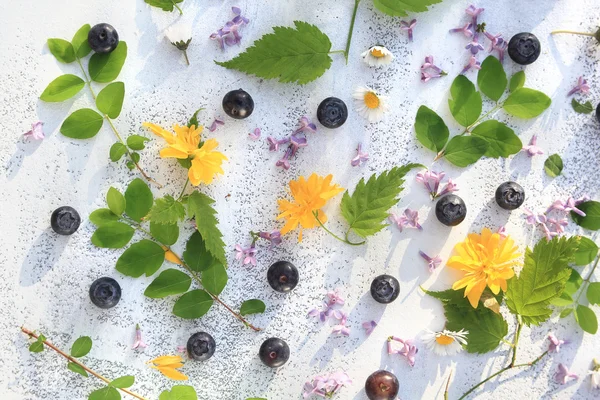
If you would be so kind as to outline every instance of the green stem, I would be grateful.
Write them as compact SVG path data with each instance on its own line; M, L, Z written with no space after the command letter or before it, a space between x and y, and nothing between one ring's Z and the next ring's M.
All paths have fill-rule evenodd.
M444 393L444 400L448 400L449 399L448 395L449 387L452 375L452 370L450 370L449 376L447 381Z
M363 241L358 243L352 242L347 239L344 239L338 236L332 232L327 228L325 226L320 220L318 217L318 212L313 212L313 214L316 220L323 229L332 236L338 240L344 243L355 246L363 245L367 241Z
M94 99L95 101L96 99L96 95L91 85L91 80L88 76L84 69L80 59L79 57L76 57L77 62L84 76L86 84L87 84L92 95Z
M349 30L348 37L345 50L345 54L346 64L348 63L349 54L353 33L356 17L359 4L361 0L355 0L355 3Z
M189 66L190 64L187 53L187 50L183 50L184 55L187 65Z
M334 54L341 53L345 54L347 52L344 50L334 50L336 51L331 51L327 54Z
M568 30L555 30L557 31L552 31L551 34L556 34L563 33L580 35L589 36L595 36L595 33L583 32L574 31Z
M518 344L522 328L522 324L520 320L521 319L518 319L516 332L514 342L513 341L512 354L511 363L508 365L511 367L515 365Z
M599 263L600 259L600 255L597 257L593 267L588 276L583 282L579 293L575 301L578 305L578 302L583 292L584 292L586 287L589 283Z
M504 339L501 339L501 341L505 344L506 344L512 348L514 348L514 344Z
M183 15L183 12L181 8L176 4L174 0L171 0L171 1L175 8L177 8L177 9L180 13L180 15Z
M185 183L183 188L180 194L177 199L177 200L181 200L190 181L189 178L188 178Z

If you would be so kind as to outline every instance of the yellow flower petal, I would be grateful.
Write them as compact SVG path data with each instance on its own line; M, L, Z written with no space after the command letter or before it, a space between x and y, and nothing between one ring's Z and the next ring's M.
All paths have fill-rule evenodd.
M183 265L183 263L179 257L169 249L165 247L163 247L163 250L165 250L165 259L170 262L173 263L181 265Z
M161 356L155 359L150 361L152 363L158 366L173 364L178 363L182 363L183 361L182 357L177 355L178 356L171 356L167 355L165 356Z
M188 380L188 377L174 368L164 367L160 368L159 369L159 370L162 374L171 379L180 381L187 380Z
M171 158L186 159L189 157L188 156L187 152L181 150L176 148L177 147L168 147L166 148L161 150L160 153L160 157L163 158Z
M145 122L142 124L145 128L146 126L150 131L166 140L168 144L173 144L177 141L173 134L165 130L159 126L155 124Z

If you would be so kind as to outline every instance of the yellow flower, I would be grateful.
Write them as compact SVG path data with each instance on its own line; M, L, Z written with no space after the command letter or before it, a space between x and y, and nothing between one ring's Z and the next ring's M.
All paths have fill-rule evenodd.
M325 206L328 200L344 190L336 184L331 185L332 175L322 177L314 173L306 181L304 177L300 177L297 181L290 181L289 185L294 201L280 200L278 202L281 213L277 217L277 219L286 219L286 222L281 231L282 235L296 229L300 224L299 242L302 241L302 228L309 229L319 226L313 212L316 212L320 221L323 223L328 219L321 209Z
M168 147L160 151L160 157L165 158L190 159L192 164L188 172L188 176L192 185L196 186L202 183L211 184L216 174L223 174L224 172L221 166L223 161L228 159L223 154L215 150L219 143L214 139L210 139L201 144L200 138L203 130L201 126L197 128L193 125L191 127L174 125L175 135L154 124L145 122L143 126L149 128L152 132L161 137L168 143Z
M164 375L169 378L175 380L188 380L188 377L179 371L175 370L178 368L181 368L184 364L181 356L162 356L148 362L154 364L150 367L160 371Z
M518 259L522 255L517 253L518 249L510 237L504 237L497 233L493 233L486 228L479 234L469 234L465 241L456 245L454 249L457 254L448 261L446 266L466 272L464 276L453 284L453 289L458 290L465 288L464 295L468 298L471 305L476 308L487 285L494 294L498 294L500 290L507 291L507 280L514 276L514 266L519 264Z

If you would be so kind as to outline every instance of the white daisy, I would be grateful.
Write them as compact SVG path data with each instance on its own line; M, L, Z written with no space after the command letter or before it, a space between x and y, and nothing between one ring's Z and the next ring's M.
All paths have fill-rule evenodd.
M383 114L388 111L389 108L387 104L387 97L381 96L371 88L365 87L358 87L353 95L355 102L355 106L360 115L367 119L370 123L378 122L383 118Z
M176 46L180 43L186 43L191 40L192 36L192 28L190 24L184 22L180 22L171 26L165 30L165 35L172 44Z
M600 364L595 358L593 361L593 365L594 365L592 370L587 373L591 376L591 385L592 389L600 389Z
M374 46L361 54L365 63L372 67L379 67L387 65L391 63L394 58L393 54L386 48L382 46Z
M435 332L427 330L422 339L429 349L434 351L437 355L449 356L457 354L463 350L462 346L467 344L466 336L469 332L462 329L457 332L446 330Z

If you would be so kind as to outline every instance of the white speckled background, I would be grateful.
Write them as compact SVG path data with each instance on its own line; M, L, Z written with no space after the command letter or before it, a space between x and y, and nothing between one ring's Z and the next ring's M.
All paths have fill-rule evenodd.
M471 231L505 224L522 248L537 240L518 212L510 214L499 209L492 200L497 184L515 178L527 191L526 207L542 211L557 197L599 196L600 126L593 116L574 113L565 94L581 74L593 87L586 99L599 102L599 46L590 38L561 35L552 39L548 33L555 28L597 29L600 2L592 0L479 0L476 5L487 8L481 19L492 33L501 32L508 38L520 31L533 31L541 40L543 53L536 63L526 68L528 87L544 91L554 99L551 108L535 121L520 121L499 113L526 143L534 133L547 154L560 153L566 163L563 175L551 181L543 172L544 155L531 160L521 153L507 160L487 159L468 169L455 169L443 161L440 165L457 183L470 211L465 222L453 230L438 224L427 195L411 174L397 212L409 206L420 210L424 231L386 229L359 248L346 247L319 230L306 231L304 243L296 244L292 235L272 253L261 251L257 268L246 270L234 261L233 245L248 241L247 231L275 228L276 199L286 194L286 182L300 175L333 173L336 182L352 189L360 177L411 161L430 164L434 156L415 142L412 126L417 108L423 103L443 114L453 133L459 131L446 107L450 82L467 60L464 37L448 35L448 29L464 24L467 0L448 0L419 16L413 44L399 28L399 21L373 10L372 2L365 0L359 9L349 66L336 54L332 67L321 79L302 87L266 81L223 69L211 61L229 59L276 25L290 25L296 19L314 23L330 36L335 50L344 47L353 1L293 0L184 0L185 17L194 22L194 39L189 50L192 66L186 67L179 52L164 39L162 31L179 17L148 7L141 1L1 1L0 86L1 244L0 267L0 398L5 399L84 399L100 383L66 371L64 360L52 352L30 355L20 325L40 330L65 350L80 335L91 335L95 344L85 363L111 378L131 372L137 379L133 390L152 399L174 383L143 364L156 356L173 352L194 332L205 329L217 339L216 356L204 363L189 362L184 369L202 400L236 400L257 396L271 400L300 399L303 382L318 373L345 369L354 380L337 398L359 400L366 399L362 386L368 374L382 367L392 370L401 380L401 399L441 398L448 372L455 371L449 398L456 398L476 382L507 363L507 345L492 354L441 358L422 348L413 369L402 359L386 355L384 338L391 335L415 339L424 328L440 329L444 324L440 303L424 296L417 287L423 284L446 289L454 279L443 272L431 278L418 250L447 258L454 244ZM92 103L87 90L66 103L46 104L37 99L47 84L61 73L78 73L76 66L57 63L44 44L48 37L70 38L82 24L110 22L129 45L129 56L119 79L126 83L126 101L116 127L123 133L144 133L140 123L149 120L167 126L185 122L194 110L204 105L201 121L208 124L219 114L222 95L239 86L251 93L257 106L251 118L241 121L226 120L226 125L209 136L216 137L230 160L225 166L226 174L206 191L216 198L224 239L230 249L230 282L221 297L233 305L257 296L267 303L267 313L250 319L265 330L258 334L246 329L217 305L201 320L187 322L170 314L174 298L151 300L141 294L152 278L131 279L113 270L120 251L96 249L89 241L94 227L86 220L90 212L104 204L105 193L111 185L123 190L136 174L108 160L108 149L115 140L107 126L92 140L76 141L63 137L57 130L70 111ZM572 318L558 321L556 317L542 326L523 330L518 360L526 363L546 349L545 337L550 330L572 342L531 370L510 372L484 386L477 398L596 399L586 375L593 356L600 357L600 337L582 333ZM391 96L391 110L386 121L371 126L353 111L345 125L339 130L320 129L287 172L274 166L281 153L270 153L264 141L250 142L246 133L259 126L265 136L287 136L304 113L314 118L320 100L332 95L345 99L352 111L352 90L365 83ZM345 293L352 335L348 338L330 336L330 331L305 315L321 302L326 290L338 287ZM186 174L173 160L158 159L161 140L153 140L142 154L142 166L166 187L154 194L179 193ZM243 46L222 51L207 37L231 17L230 6L239 5L252 22L243 29ZM266 283L266 268L277 259L288 259L300 267L301 283L289 296L276 293ZM114 276L123 286L123 298L117 307L103 312L88 301L88 286L99 276ZM256 355L261 342L272 335L286 339L293 351L289 363L277 371L263 367ZM402 291L397 301L385 307L375 303L367 292L373 276L386 272L400 278ZM68 204L78 209L84 220L77 234L60 238L49 229L49 216L56 207ZM373 43L385 44L397 57L388 70L369 69L359 59L359 53ZM423 85L419 80L419 66L429 53L451 76ZM551 380L559 361L583 377L562 387ZM42 143L23 140L21 135L37 120L44 120L47 137ZM349 167L357 142L363 142L372 159L362 168ZM142 354L131 350L136 321L142 325L148 348ZM327 209L332 230L342 230L338 195ZM359 324L372 318L380 324L368 338ZM510 74L522 68L508 60L504 62ZM186 239L192 231L189 225L180 237Z

